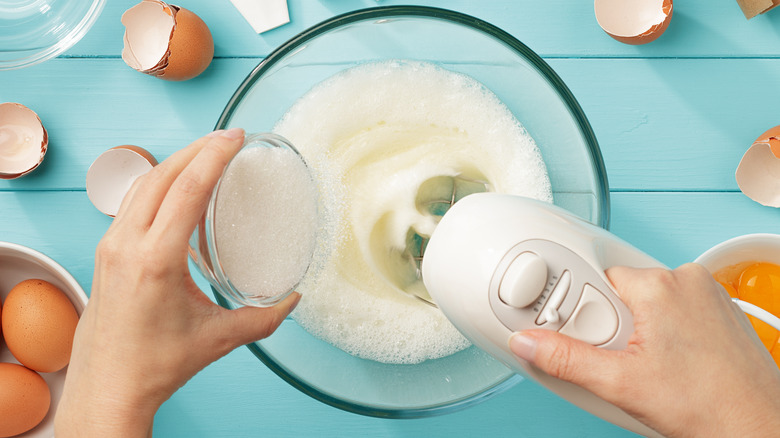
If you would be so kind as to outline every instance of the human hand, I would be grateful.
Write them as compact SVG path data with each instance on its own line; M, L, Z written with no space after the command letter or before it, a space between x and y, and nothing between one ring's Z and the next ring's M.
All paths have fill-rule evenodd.
M713 436L776 436L780 428L780 371L752 328L748 319L703 267L688 263L674 270L616 267L608 270L607 275L634 316L635 331L626 349L619 351L604 350L549 330L527 330L510 337L510 349L548 374L581 386L622 409L651 428L668 437Z
M212 191L227 163L240 150L244 137L244 130L233 129L209 134L176 153L136 181L125 198L116 217L98 246L91 297L78 325L62 398L57 411L55 426L58 437L121 436L150 436L153 418L159 406L201 369L239 346L267 337L277 328L298 302L300 296L295 292L274 307L226 309L211 302L196 285L190 275L187 262L188 241L205 209Z

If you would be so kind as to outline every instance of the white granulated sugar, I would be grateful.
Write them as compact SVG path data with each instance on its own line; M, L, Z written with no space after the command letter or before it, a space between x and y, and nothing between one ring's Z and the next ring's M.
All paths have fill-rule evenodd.
M315 246L318 225L317 216L317 194L315 185L305 163L295 152L288 149L272 147L244 148L231 162L222 180L216 201L215 228L218 255L227 276L237 289L247 295L258 297L271 297L291 290L301 279L309 266Z
M410 233L429 234L436 223L429 214L418 209L424 183L445 177L462 177L489 182L490 190L552 201L551 187L544 163L532 138L497 97L474 79L427 63L407 61L392 61L360 65L342 72L317 85L294 104L273 130L291 141L306 159L318 182L321 212L320 239L311 268L297 288L304 296L292 317L310 333L356 356L387 363L415 363L450 355L470 345L438 310L404 293L406 274L394 272Z

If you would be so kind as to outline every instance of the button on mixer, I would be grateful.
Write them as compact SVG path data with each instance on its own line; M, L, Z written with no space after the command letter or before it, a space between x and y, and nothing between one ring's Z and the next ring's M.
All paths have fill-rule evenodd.
M517 308L521 308L526 307L534 303L544 290L547 280L547 265L543 259L537 255L531 252L523 252L516 257L511 263L504 274L499 287L499 296L502 301L510 306Z
M619 323L617 312L607 297L592 286L586 284L579 301L571 317L559 331L561 333L597 346L609 341L616 334Z

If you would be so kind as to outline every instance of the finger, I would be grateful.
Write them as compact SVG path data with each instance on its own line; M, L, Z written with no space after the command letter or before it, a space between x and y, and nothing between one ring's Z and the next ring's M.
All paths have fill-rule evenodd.
M175 179L209 141L215 136L219 135L224 131L218 130L198 139L186 147L176 152L135 181L126 195L116 216L119 221L129 222L140 227L147 228L151 225L162 202Z
M244 307L233 310L227 311L228 323L224 325L229 336L231 336L232 348L251 343L269 336L280 326L283 321L296 307L301 297L300 293L294 292L281 302L271 307L264 308L254 307Z
M125 195L115 216L115 218L122 217L126 215L126 211L138 188L141 182L141 178L139 177L134 180L129 190Z
M661 269L649 268L634 268L623 266L615 266L606 270L605 274L623 302L627 305L628 308L633 310L640 300L651 298L647 293L648 287L637 287L633 286L645 281L646 276L656 274ZM668 273L668 270L662 270ZM653 281L661 281L657 279Z
M237 128L233 128L209 139L199 152L176 177L161 204L149 232L149 237L163 244L176 248L186 245L196 225L200 220L214 188L228 162L241 148L244 138L244 130Z
M584 342L549 330L529 330L515 333L509 339L509 348L516 356L531 363L550 376L579 385L597 394L607 393L618 380L616 377L620 369L616 361L619 352L600 349Z

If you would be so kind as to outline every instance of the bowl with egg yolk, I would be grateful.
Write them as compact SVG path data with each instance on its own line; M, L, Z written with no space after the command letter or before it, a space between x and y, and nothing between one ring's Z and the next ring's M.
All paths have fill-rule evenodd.
M710 271L715 279L723 286L730 296L755 305L780 318L780 234L750 234L733 238L715 246L695 260ZM752 325L762 342L780 367L780 331L752 316L748 315Z

